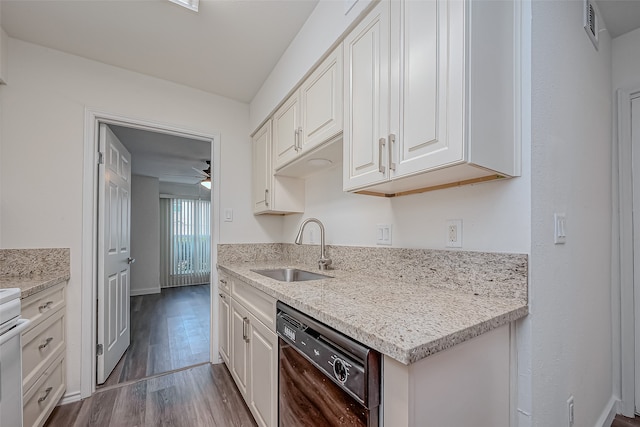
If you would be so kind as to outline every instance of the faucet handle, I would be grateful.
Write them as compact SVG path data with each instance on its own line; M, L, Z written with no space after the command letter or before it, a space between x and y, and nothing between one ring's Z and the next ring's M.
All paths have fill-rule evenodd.
M320 270L326 270L330 269L331 263L332 265L332 260L328 258L323 258L318 261L318 266Z

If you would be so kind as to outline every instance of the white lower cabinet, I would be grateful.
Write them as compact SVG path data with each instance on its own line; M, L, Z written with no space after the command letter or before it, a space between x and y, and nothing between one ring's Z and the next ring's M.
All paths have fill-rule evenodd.
M230 318L231 314L230 305L230 297L228 293L224 292L220 292L219 297L219 320L218 324L219 336L219 353L223 360L227 365L229 364L230 344Z
M25 298L22 302L21 316L31 321L30 325L22 334L23 424L26 427L39 427L43 425L66 390L66 338L65 333L66 329L65 320L66 315L65 292L66 281L53 287Z
M277 405L277 396L278 340L275 331L275 299L236 279L230 282L231 293L229 298L225 292L220 292L220 355L227 365L236 384L256 421L259 426L276 426L278 418ZM225 339L229 343L227 354L225 354ZM225 323L227 328L223 330Z

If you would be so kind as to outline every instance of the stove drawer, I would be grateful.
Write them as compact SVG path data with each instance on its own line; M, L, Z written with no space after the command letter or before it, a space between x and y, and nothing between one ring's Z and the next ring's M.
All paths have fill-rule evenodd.
M64 295L66 282L57 285L49 289L39 292L24 299L22 303L21 317L31 320L31 328L36 326L65 304L65 300Z
M57 357L59 353L64 351L65 345L65 308L59 310L52 315L45 321L23 334L22 341L22 356L23 390L28 390L38 379L46 367L50 365L55 357Z
M52 364L45 370L42 376L38 378L37 382L25 393L23 411L24 427L41 427L46 421L65 391L65 360L64 353L56 357Z

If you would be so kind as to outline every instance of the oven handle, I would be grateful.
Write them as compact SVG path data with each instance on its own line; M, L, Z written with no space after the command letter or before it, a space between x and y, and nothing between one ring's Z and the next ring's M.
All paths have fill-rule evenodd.
M0 346L6 342L12 339L17 335L22 333L29 325L31 321L27 319L19 319L17 325L13 328L1 335L0 336Z

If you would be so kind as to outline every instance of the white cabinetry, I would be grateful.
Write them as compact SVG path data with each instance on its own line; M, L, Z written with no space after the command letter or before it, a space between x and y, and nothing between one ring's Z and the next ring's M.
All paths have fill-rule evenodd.
M252 414L259 426L277 426L277 393L278 341L275 329L276 300L260 291L236 279L232 279L220 272L221 282L221 295L224 295L223 283L230 288L229 311L230 320L226 331L220 331L221 343L225 335L230 340L229 353L227 357L223 354L223 344L220 345L220 352ZM225 311L220 309L220 328L225 321ZM221 307L225 304L221 302Z
M8 76L8 41L9 37L5 31L0 27L0 84L6 84Z
M277 171L298 157L304 155L320 145L330 140L342 131L343 119L342 76L342 46L338 46L313 72L302 84L301 87L273 114L273 149L274 169Z
M219 338L219 352L221 357L228 366L230 361L229 355L230 353L230 321L231 317L230 297L228 293L221 290L219 294L219 320L218 324Z
M447 0L427 1L383 1L345 39L345 73L344 190L391 196L422 191L431 188L520 175L519 140L516 136L517 101L515 91L517 38L515 34L518 8L513 2L482 2Z
M356 188L387 181L389 177L389 170L384 166L383 139L388 134L389 122L389 1L381 1L371 12L344 40L344 55L345 107L343 140L344 168L343 183L345 190Z
M272 121L270 120L253 136L252 149L253 194L252 198L254 214L304 212L304 181L295 178L274 176L272 165Z
M466 425L500 427L507 427L511 425L510 420L515 407L511 408L512 402L510 396L514 396L515 387L512 388L512 379L515 356L511 352L511 325L505 325L407 366L387 356L384 357L384 378L383 383L384 425L396 427L415 427L425 425L425 419L428 426L462 426Z
M66 314L65 291L66 281L55 286L25 298L22 302L22 317L31 320L29 327L22 333L23 422L25 427L42 426L45 422L66 390L65 376L66 372L65 358L66 354L66 331L65 318Z

